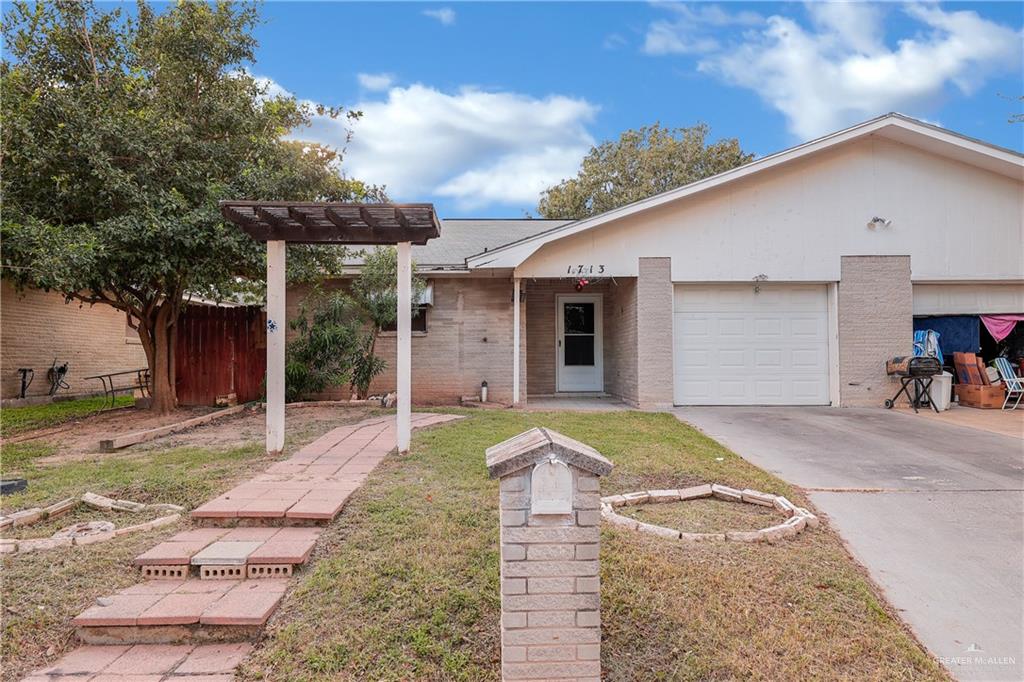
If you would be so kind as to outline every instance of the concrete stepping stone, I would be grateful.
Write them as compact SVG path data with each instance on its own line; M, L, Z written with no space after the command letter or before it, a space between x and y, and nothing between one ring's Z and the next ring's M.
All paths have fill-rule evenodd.
M192 565L219 565L223 566L234 565L244 565L247 561L248 556L262 545L262 541L227 541L219 540L204 548L190 558Z

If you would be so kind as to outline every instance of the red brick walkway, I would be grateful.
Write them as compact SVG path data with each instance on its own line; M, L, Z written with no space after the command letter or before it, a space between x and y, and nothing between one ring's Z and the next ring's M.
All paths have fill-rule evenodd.
M394 417L384 417L334 429L257 476L192 511L192 517L208 525L272 524L277 526L324 524L333 519L378 463L396 446ZM74 620L82 637L93 627L105 637L123 627L127 638L149 628L173 626L263 626L270 617L286 591L287 579L259 578L244 580L202 580L192 577L178 580L147 580L98 601ZM51 680L102 682L219 682L232 679L234 669L252 649L248 643L86 645L69 653L54 665L31 674L24 682ZM320 531L313 528L200 528L184 531L136 558L139 566L197 564L202 551L243 549L245 562L306 560ZM454 415L418 413L411 417L414 430L461 418Z

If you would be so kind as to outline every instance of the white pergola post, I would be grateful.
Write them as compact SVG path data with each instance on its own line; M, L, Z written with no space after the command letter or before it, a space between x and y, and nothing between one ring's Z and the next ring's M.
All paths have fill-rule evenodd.
M279 453L283 450L285 431L285 345L286 321L286 241L267 241L267 376L266 421L266 448L268 453Z
M520 302L521 280L519 277L514 277L513 282L513 398L513 405L518 405L520 401L520 343L521 307Z
M397 332L398 336L397 353L397 414L396 418L397 444L400 453L407 453L410 447L411 429L411 278L411 242L401 242L397 244L398 274Z

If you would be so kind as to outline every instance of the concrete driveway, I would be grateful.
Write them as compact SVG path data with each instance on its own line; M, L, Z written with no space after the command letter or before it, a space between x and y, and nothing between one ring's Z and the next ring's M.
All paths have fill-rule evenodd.
M946 424L907 413L871 409L797 408L721 408L677 408L674 413L758 466L808 491L812 501L830 522L928 649L960 680L1024 680L1024 439Z

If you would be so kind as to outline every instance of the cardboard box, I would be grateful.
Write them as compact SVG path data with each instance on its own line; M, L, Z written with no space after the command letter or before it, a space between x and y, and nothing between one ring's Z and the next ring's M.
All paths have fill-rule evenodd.
M1001 408L1005 399L1005 390L1003 385L987 385L959 384L954 387L955 393L959 400L960 405L965 406L986 409L997 409Z

